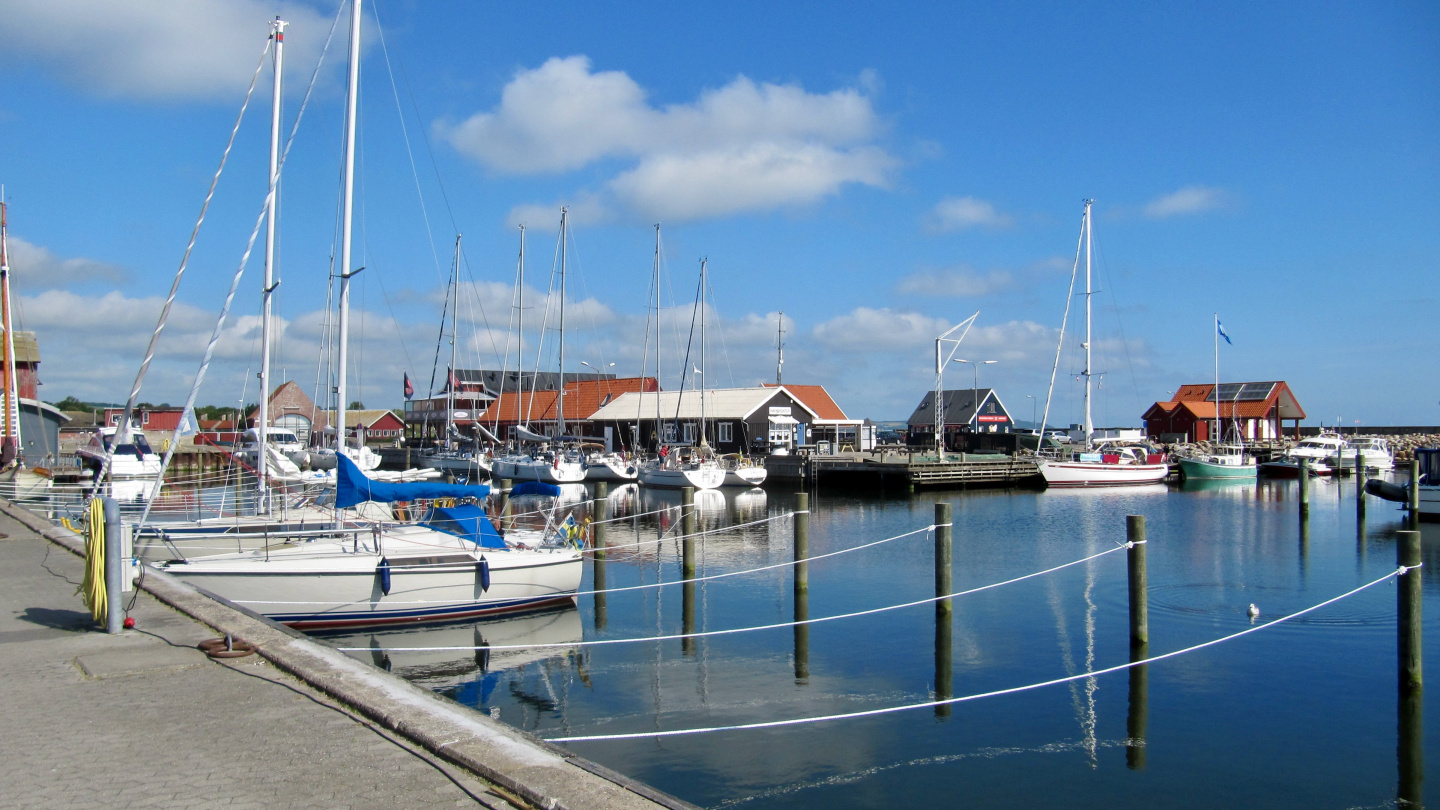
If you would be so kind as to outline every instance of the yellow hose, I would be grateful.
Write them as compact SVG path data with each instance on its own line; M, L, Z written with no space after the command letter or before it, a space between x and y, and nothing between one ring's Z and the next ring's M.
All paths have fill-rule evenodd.
M108 617L108 603L105 579L105 537L104 508L102 499L97 497L89 502L86 526L86 566L84 579L77 591L82 594L86 604L96 622L106 624Z

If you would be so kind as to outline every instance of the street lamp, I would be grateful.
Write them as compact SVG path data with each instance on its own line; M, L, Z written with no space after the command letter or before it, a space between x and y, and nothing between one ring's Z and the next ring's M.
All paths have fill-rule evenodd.
M972 420L972 432L978 432L979 403L978 400L978 365L983 364L987 365L998 363L998 360L971 361L962 359L954 359L952 362L968 364L972 365L972 405L973 409Z
M598 373L605 373L604 370L614 366L614 362L598 368L584 361L581 361L581 365L590 368Z
M1026 398L1032 399L1032 430L1039 430L1035 426L1037 411L1037 399L1032 395L1026 395Z

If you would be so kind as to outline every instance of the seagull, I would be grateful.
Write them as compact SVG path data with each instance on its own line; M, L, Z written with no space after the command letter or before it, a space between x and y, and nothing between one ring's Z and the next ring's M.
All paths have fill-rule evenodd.
M1251 619L1252 621L1260 615L1260 609L1252 602L1248 607L1247 614Z

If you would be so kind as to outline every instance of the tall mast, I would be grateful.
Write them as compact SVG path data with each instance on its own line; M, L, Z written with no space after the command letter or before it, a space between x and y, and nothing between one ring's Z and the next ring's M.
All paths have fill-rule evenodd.
M777 321L777 371L776 384L778 386L783 384L783 323L783 311L779 311Z
M663 443L662 417L661 410L661 334L660 285L661 226L658 222L655 226L655 248L653 272L654 305L656 328L656 373L657 385L655 394L656 412L656 451L660 449Z
M1214 395L1216 407L1213 434L1211 438L1212 444L1220 442L1220 401L1218 367L1218 344L1219 330L1218 313L1214 313L1215 327L1213 338L1215 346L1214 356L1215 370L1215 384Z
M1085 236L1086 270L1085 304L1086 326L1084 346L1085 350L1084 389L1084 441L1086 449L1090 449L1093 426L1091 399L1091 300L1092 290L1091 286L1092 234L1092 211L1093 199L1085 199Z
M523 372L524 368L523 353L524 275L525 228L522 223L519 227L520 235L520 245L517 269L518 310L517 323L517 383L516 416L517 424L523 424L528 430L528 409L524 420L520 420L520 405L524 398ZM500 387L500 392L503 397L504 384L502 379ZM498 429L498 413L497 415L497 431Z
M560 230L561 246L559 322L560 320L558 357L559 363L559 376L557 398L557 438L564 435L566 431L564 412L564 346L565 324L565 293L567 225L568 208L562 207L562 213Z
M706 259L700 259L700 445L706 444L706 387L710 381L706 379Z
M451 285L451 311L452 329L451 338L452 352L449 378L446 383L447 395L447 409L444 448L450 449L452 432L454 428L454 388L458 378L456 370L458 335L458 270L460 255L461 234L457 234L453 261Z
M277 226L280 140L284 37L283 30L288 23L277 17L271 24L274 44L269 166L269 187L266 205L266 235L262 297L262 322L259 408L258 413L256 470L259 494L256 508L264 508L268 499L267 472L268 427L270 418L268 403L271 384L271 346L273 338L272 297L277 285L274 280L276 230Z
M9 445L19 459L20 453L18 387L11 316L10 277L8 260L7 207L0 197L0 318L4 332L3 361L5 407L3 445Z
M345 428L347 400L347 349L349 325L349 292L350 278L354 273L350 270L353 214L354 168L360 56L361 0L351 0L352 4L345 137L341 255L341 283L337 366L338 370L336 391L337 403L336 439L337 465L339 456L345 449ZM337 528L343 526L337 508Z

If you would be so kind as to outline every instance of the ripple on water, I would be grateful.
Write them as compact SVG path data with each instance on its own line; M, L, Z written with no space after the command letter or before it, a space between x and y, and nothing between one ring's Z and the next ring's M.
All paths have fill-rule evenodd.
M1234 618L1240 621L1249 621L1246 612L1252 602L1263 611L1255 623L1267 623L1322 601L1327 597L1315 594L1297 593L1292 587L1251 584L1240 586L1212 582L1151 586L1149 593L1149 611L1173 614L1181 622L1201 618ZM1371 599L1346 599L1286 623L1301 625L1362 627L1394 625L1395 619L1393 607Z

